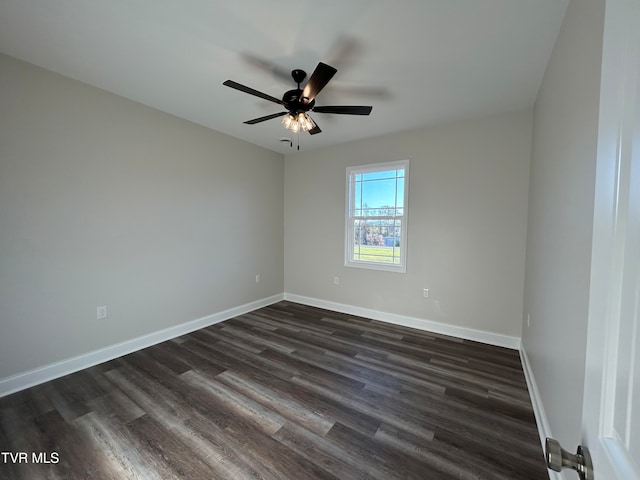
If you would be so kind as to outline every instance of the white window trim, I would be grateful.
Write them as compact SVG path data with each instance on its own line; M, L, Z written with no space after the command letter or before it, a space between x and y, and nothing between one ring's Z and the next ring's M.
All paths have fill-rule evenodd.
M398 161L386 162L374 164L353 166L346 169L346 197L345 220L345 267L351 267L402 273L406 273L408 219L409 213L408 195L409 185L409 167L410 161L407 159ZM352 260L353 239L352 218L355 190L352 186L352 177L354 172L361 173L365 173L397 169L404 169L405 173L402 226L402 234L400 240L400 264L391 264L380 262Z

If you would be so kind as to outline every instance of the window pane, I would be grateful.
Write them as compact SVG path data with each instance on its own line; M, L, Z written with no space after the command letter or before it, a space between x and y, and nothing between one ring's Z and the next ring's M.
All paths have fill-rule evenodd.
M366 173L362 174L361 177L362 181L368 181L386 179L396 179L396 170L384 170L382 171L378 171Z
M379 214L373 210L388 206L395 207L396 201L396 180L395 179L373 180L363 182L362 187L362 201L367 207L367 214L371 215L375 215Z
M356 219L354 222L354 234L353 261L382 262L396 264L400 264L401 224L401 219L368 220L366 219Z
M400 178L399 177L397 183L396 202L396 206L399 207L403 207L404 205L404 177Z
M356 179L355 185L354 202L354 212L353 212L355 216L363 216L364 214L362 210L362 183ZM356 175L356 178L361 177L361 175Z
M354 175L353 192L354 211L351 213L355 216L392 216L403 215L404 191L404 169L387 170Z

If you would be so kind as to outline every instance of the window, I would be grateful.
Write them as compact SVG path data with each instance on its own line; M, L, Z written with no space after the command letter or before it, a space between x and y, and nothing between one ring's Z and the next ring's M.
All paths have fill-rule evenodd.
M409 160L347 168L347 198L345 266L401 272L406 272Z

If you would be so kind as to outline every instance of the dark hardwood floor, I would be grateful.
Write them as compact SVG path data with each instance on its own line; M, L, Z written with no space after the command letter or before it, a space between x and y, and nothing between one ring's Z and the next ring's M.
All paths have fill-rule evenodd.
M286 302L282 302L184 336L0 399L0 451L28 455L27 462L14 463L6 453L0 460L0 479L47 479L280 479L301 480L322 479L539 480L548 478L518 352Z

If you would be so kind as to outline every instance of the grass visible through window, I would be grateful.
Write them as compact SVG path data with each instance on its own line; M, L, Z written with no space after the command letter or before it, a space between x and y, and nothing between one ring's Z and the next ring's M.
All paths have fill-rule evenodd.
M361 245L354 245L354 261L370 261L390 263L399 264L400 260L400 248L398 247L377 246Z

